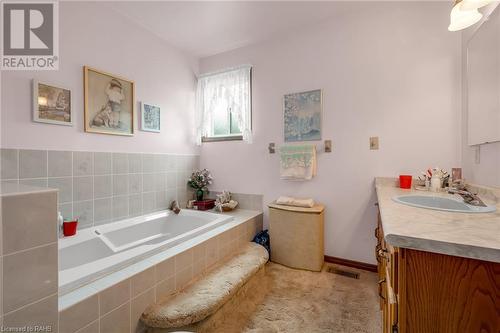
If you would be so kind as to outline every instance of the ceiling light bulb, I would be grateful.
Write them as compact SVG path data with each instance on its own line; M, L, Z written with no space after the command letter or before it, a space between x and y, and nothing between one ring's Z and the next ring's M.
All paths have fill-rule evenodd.
M478 9L487 5L491 3L493 1L491 0L462 0L460 4L461 8L463 11L470 10Z
M461 6L463 2L458 2L453 8L450 15L450 24L448 28L449 31L456 31L464 29L471 26L476 23L482 18L482 14L476 9L472 10L463 10Z

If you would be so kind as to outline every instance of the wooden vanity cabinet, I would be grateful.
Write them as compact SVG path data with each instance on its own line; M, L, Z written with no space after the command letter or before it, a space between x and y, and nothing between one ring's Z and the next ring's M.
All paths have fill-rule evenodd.
M376 255L378 263L380 304L383 318L383 333L495 333L500 333L500 264L496 263L428 252L401 248L394 248L385 242L380 216L375 234L377 239Z

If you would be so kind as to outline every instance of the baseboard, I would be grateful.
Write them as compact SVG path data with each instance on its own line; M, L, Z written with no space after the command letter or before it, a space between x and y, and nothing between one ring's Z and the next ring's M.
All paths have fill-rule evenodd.
M324 258L325 262L338 264L341 265L373 272L377 272L377 265L360 262L346 259L329 256L325 255Z

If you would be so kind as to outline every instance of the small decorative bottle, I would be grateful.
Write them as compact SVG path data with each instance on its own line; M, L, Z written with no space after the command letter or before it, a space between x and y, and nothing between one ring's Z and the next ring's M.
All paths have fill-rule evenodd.
M438 172L434 172L431 178L430 185L430 187L431 191L438 192L442 186L442 181L440 176Z

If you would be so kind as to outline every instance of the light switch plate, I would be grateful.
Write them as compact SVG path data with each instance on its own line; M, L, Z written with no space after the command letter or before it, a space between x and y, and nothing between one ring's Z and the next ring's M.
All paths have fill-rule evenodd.
M370 137L370 150L378 150L379 148L379 137Z

